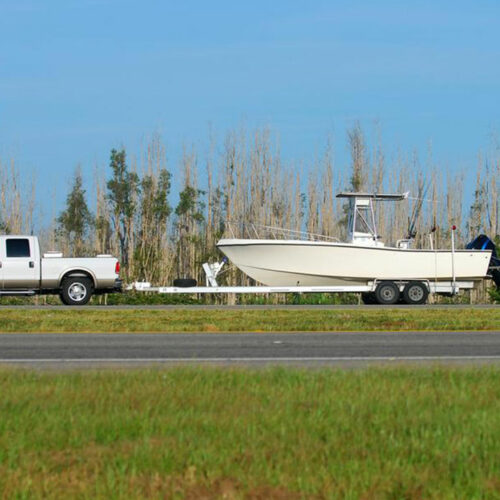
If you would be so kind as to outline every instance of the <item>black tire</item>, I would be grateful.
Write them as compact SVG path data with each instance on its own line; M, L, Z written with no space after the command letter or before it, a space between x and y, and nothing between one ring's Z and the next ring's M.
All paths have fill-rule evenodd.
M69 277L64 279L61 285L61 289L60 296L62 301L65 305L80 306L86 305L92 297L93 291L93 284L91 279L84 277Z
M425 284L421 282L415 281L410 281L405 287L403 291L403 298L405 303L411 305L415 305L424 304L427 300L429 292Z
M173 285L175 287L186 288L193 287L197 286L197 282L195 279L187 278L179 278L174 280Z
M366 305L373 305L377 303L377 301L374 293L372 292L361 293L361 301Z
M394 283L389 281L385 281L378 284L375 291L375 295L377 303L384 305L391 305L396 304L399 300L400 296L400 292L398 286Z

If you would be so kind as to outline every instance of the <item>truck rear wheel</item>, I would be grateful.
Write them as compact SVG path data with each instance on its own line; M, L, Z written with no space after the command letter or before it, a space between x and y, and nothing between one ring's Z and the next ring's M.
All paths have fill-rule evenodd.
M64 279L62 283L60 296L62 301L65 305L84 305L88 303L93 293L93 285L91 279L84 277L70 277Z

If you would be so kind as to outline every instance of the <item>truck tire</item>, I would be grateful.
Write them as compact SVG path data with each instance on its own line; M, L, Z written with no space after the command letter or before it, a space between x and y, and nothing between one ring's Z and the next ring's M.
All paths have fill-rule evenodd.
M391 305L396 304L399 300L400 296L400 292L398 286L393 282L389 281L385 281L378 284L375 292L375 296L378 303L384 305Z
M76 276L74 277L69 277L64 279L61 285L61 290L60 295L62 302L66 305L80 306L88 303L93 293L93 283L89 278Z
M424 304L427 300L429 293L427 288L425 284L421 282L415 281L410 281L405 287L403 291L403 298L405 303L411 305L415 305Z

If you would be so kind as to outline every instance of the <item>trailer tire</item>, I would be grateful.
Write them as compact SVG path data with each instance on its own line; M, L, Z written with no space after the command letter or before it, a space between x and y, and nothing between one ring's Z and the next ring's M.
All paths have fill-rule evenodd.
M196 287L198 282L194 279L188 278L179 278L174 280L173 285L175 287L183 288Z
M65 305L80 306L86 305L92 297L93 291L93 284L91 278L75 276L66 278L62 281L60 295L62 301Z
M412 281L407 283L403 291L403 298L405 303L409 305L417 305L424 304L427 300L429 293L427 287L424 283L416 281Z
M389 281L385 281L378 284L376 288L375 293L376 300L379 304L384 305L391 305L396 304L399 300L400 296L400 292L398 286L393 282Z

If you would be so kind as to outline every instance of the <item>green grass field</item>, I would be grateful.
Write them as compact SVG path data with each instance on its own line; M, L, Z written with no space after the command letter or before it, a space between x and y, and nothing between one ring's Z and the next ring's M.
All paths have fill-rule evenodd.
M480 499L500 498L500 368L398 368L354 371L280 369L252 370L183 367L168 370L114 371L71 373L42 373L13 370L0 370L0 491L3 498L280 498L357 498L376 499L449 498Z
M461 308L457 309L386 309L316 310L312 309L298 310L195 310L98 310L81 308L81 310L40 310L2 309L0 316L0 332L6 333L11 332L90 332L233 332L247 331L258 332L283 331L358 331L451 330L492 330L500 328L500 308L490 309Z

